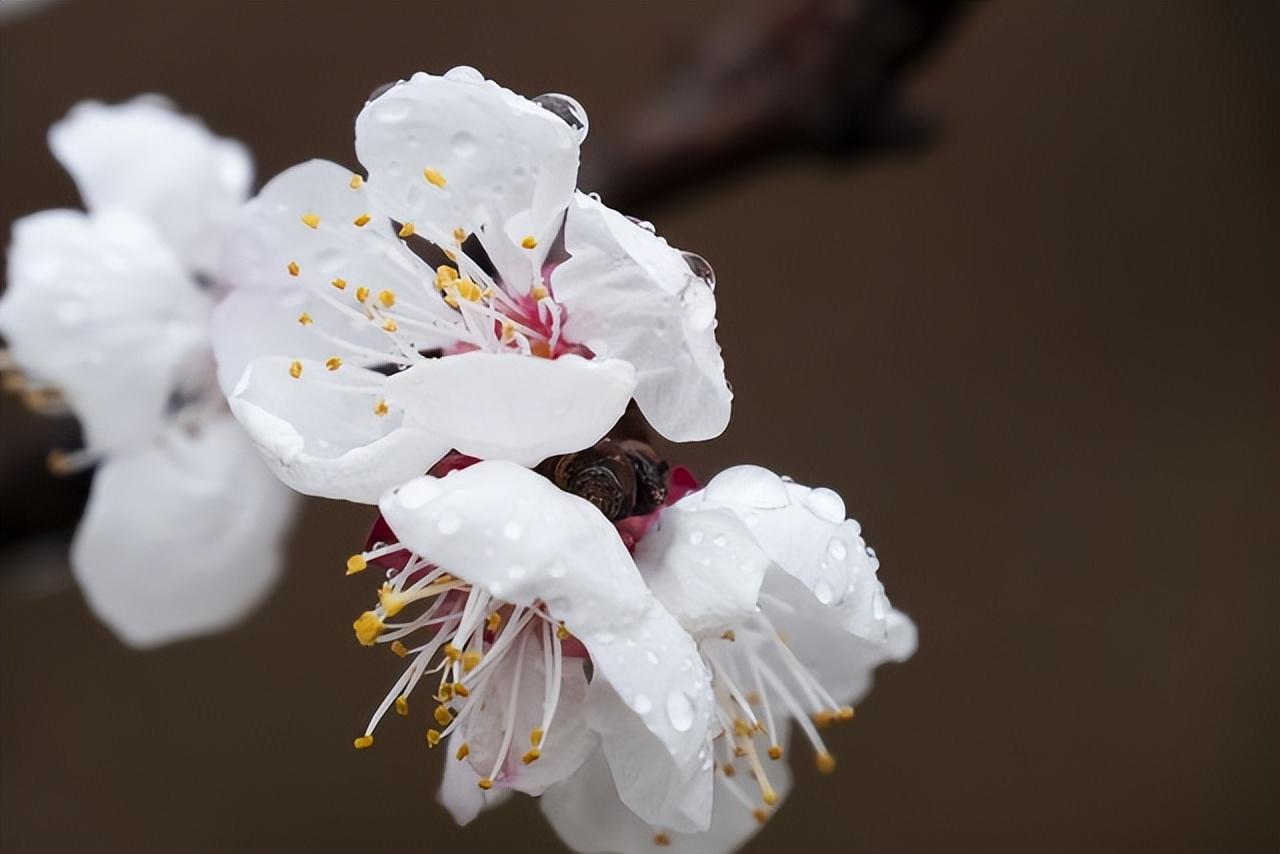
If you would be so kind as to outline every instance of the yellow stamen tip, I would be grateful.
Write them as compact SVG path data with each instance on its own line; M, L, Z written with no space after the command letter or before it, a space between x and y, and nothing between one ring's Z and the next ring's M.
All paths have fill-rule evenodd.
M378 295L379 302L385 307L392 307L396 301L396 296L394 292L390 290L381 290Z
M828 727L833 721L835 716L829 711L824 710L815 713L811 716L814 723L823 728Z
M536 747L540 745L545 735L544 730L540 727L536 727L531 731L530 738L531 744Z
M429 747L433 748L438 745L442 738L442 734L438 730L432 729L428 729L426 733L426 740Z
M446 643L442 649L443 654L452 662L456 662L460 659L461 655L460 651L450 643Z
M736 769L734 765L730 763L725 763L722 767L724 775L727 777L734 777L736 774Z
M394 704L397 714L403 716L407 716L409 711L407 699L403 696L396 697Z
M783 750L781 746L777 745L771 745L768 749L768 755L770 759L775 760L781 759L783 755Z
M300 272L300 268L296 261L291 261L288 265L287 269L290 275L294 277L299 276Z
M341 278L336 278L331 281L331 285L335 288L339 290L344 290L347 284L345 280Z
M443 705L438 705L434 711L433 715L435 720L442 726L446 726L451 723L454 717L449 708Z
M449 683L445 683L440 686L438 693L435 698L441 703L445 703L452 699L454 694L453 684Z
M465 759L470 754L470 748L468 742L463 742L459 747L455 754L456 759L460 761Z
M357 174L353 174L349 183L349 187L354 190L359 188L363 185L364 181L363 177Z
M369 288L364 286L358 286L355 292L355 297L358 302L364 303L367 299L369 295Z
M384 629L384 624L374 611L366 611L352 624L359 644L366 646L373 646L377 638Z
M481 663L482 658L482 654L476 651L468 651L462 655L462 663L464 672L468 673Z
M320 217L313 213L303 214L301 218L302 222L310 228L314 229L318 228L320 221Z
M522 249L534 249L538 244L536 238L531 235L524 237L521 242Z
M496 632L500 626L502 618L500 614L495 611L489 615L486 621L486 626L489 632Z
M838 712L839 721L851 721L855 716L855 709L850 706L843 706Z
M290 376L296 379L301 377L303 368L302 363L298 360L293 360L290 365L289 370Z
M408 654L408 650L403 643L398 640L391 642L390 649L394 654L401 658L405 658Z
M342 366L343 362L340 357L334 356L326 360L325 365L329 371L336 371Z
M535 300L540 300L546 298L549 294L548 289L541 285L533 287L530 291L530 296Z
M379 400L373 410L375 415L380 416L385 416L389 411L389 406L385 400Z
M456 242L460 244L464 242L468 236L466 231L460 227L456 227L453 231L453 236Z
M372 735L364 735L354 739L353 745L357 749L367 749L373 745L374 740Z
M531 764L539 759L541 754L538 748L534 747L525 753L521 758L522 763L526 765Z
M346 562L346 575L352 575L364 571L368 566L367 559L361 554L355 554L348 558Z
M398 329L398 325L394 319L387 319L382 326L383 331L390 333L395 333Z
M414 235L417 230L412 222L404 222L398 233L399 237L403 238L407 238Z
M491 789L493 785L492 779L488 777L484 777L479 780L477 784L481 789L486 791Z
M366 213L360 215L353 220L353 225L359 228L362 228L370 222L371 216Z
M383 609L388 617L393 617L399 613L408 602L387 583L382 586L378 591L379 604Z
M736 641L736 636L733 630L726 630L721 636L722 639L726 640L731 642Z
M765 804L769 806L777 805L778 797L775 791L771 788L766 787L762 789L762 798Z
M818 754L815 758L815 763L817 768L821 773L828 774L832 773L835 769L836 765L836 760L830 753L824 752Z
M768 820L770 814L766 810L758 808L752 811L752 815L758 823L763 824Z
M653 838L653 844L659 846L665 847L670 845L671 841L667 834L663 833L656 833Z
M298 324L305 326L310 325L314 322L312 317L309 313L303 312L298 318Z
M434 186L442 188L446 186L447 182L443 175L438 171L431 167L424 168L424 178Z
M453 688L457 696L466 698L470 696L470 690L463 683L459 682L453 684Z
M557 637L561 640L567 640L571 638L571 634L563 622L560 622L556 630Z

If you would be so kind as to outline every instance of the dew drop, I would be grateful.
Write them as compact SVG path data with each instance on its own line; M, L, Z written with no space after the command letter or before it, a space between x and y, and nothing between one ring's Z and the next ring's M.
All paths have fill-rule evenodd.
M523 579L527 574L527 568L519 564L512 564L508 569L508 576L511 580L516 581Z
M652 703L648 696L642 693L638 693L633 699L632 706L635 712L641 715L647 714L652 708Z
M554 579L560 579L565 577L567 573L566 567L561 563L557 562L550 567L549 572L550 577Z
M710 289L714 291L716 284L715 272L707 260L702 256L693 252L684 251L680 253L692 273Z
M747 505L758 508L777 508L786 506L789 502L786 486L778 476L766 469L756 466L744 465L727 469L712 479L704 492L708 501Z
M455 533L461 528L461 518L455 513L451 511L445 511L436 519L437 528L441 534L448 535Z
M715 318L716 305L714 296L710 288L700 281L691 281L680 291L680 297L687 325L694 330L704 330L710 327Z
M557 93L547 93L532 99L537 103L560 118L576 131L577 142L581 143L587 136L589 128L589 123L585 109L577 100L569 96Z
M637 226L651 234L656 234L656 229L651 222L627 215L627 219Z
M821 604L826 605L830 604L834 598L834 591L829 583L824 579L819 579L815 584L813 588L813 593L815 597Z
M484 75L474 67L463 65L451 68L442 75L447 79L455 81L470 82L480 83L484 81Z
M838 538L832 538L828 545L828 552L831 557L838 561L843 561L847 556L847 548L844 542Z
M815 488L809 492L805 499L805 504L814 515L826 521L838 524L845 520L845 505L840 496L832 490L824 488Z
M701 530L693 530L689 536L689 542L693 545L698 545L702 543L705 535Z
M716 547L721 548L725 547L727 545L728 541L727 537L723 534L718 534L713 539L713 543Z
M503 527L502 531L505 538L512 541L519 540L523 535L524 529L521 523L513 520L506 523Z
M666 705L667 714L672 727L679 732L686 732L692 727L694 710L690 700L684 693L677 691L668 695Z
M660 661L659 657L653 650L649 649L645 651L647 661L652 665L657 665Z
M419 478L401 487L396 493L396 498L399 504L406 509L413 510L421 507L437 497L441 493L441 488L434 479L424 478Z

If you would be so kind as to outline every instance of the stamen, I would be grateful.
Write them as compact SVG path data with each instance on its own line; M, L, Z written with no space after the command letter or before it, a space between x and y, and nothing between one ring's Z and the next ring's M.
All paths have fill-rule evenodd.
M395 709L397 713L402 716L408 716L408 703L407 698L402 695L395 699Z
M335 356L325 360L325 366L330 372L338 370L342 366L343 362L340 357Z
M442 733L434 728L429 728L426 733L426 739L429 747L433 748L438 745L442 738Z
M416 230L414 224L411 222L404 222L397 235L402 238L407 238L414 235Z
M384 289L378 295L379 302L385 307L390 308L396 303L396 295L392 290Z
M373 410L375 415L380 416L384 416L388 414L389 410L389 406L385 400L379 400Z
M336 289L341 290L345 290L347 284L345 280L339 277L332 280L331 285Z
M313 230L318 228L320 221L320 217L313 213L303 214L301 218L303 223Z
M305 326L311 325L314 322L312 317L308 312L303 312L297 319L299 324Z
M351 189L356 190L360 188L364 182L363 177L358 174L353 174L348 185Z
M354 747L357 749L366 749L372 746L374 740L372 735L364 735L354 739Z
M442 188L446 186L447 182L443 175L435 169L427 166L424 170L424 177L428 182L437 187Z
M367 611L362 613L352 625L359 643L364 646L373 646L385 626L383 622L374 611Z
M291 363L289 369L289 373L292 378L297 379L302 375L303 366L301 362L295 359Z
M369 288L364 286L358 286L355 292L355 297L358 302L363 303L367 300L369 293Z
M371 221L371 217L369 213L365 213L360 215L353 220L353 225L361 229Z
M352 575L364 571L368 565L365 555L360 554L350 556L346 563L346 575Z
M296 261L290 261L287 268L290 275L294 277L299 276L300 272L300 268Z
M531 235L524 237L521 242L522 248L532 250L538 245L536 238Z
M465 759L470 753L470 748L468 742L463 742L459 747L455 755L456 759L460 761Z

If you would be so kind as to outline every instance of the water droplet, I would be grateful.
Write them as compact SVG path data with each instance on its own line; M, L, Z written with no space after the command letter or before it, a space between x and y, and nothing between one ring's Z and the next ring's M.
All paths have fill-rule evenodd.
M714 503L743 504L759 508L777 508L786 506L789 502L786 486L778 476L766 469L756 466L744 465L730 468L715 476L708 484L705 491L706 499Z
M817 488L810 491L805 500L805 504L814 515L825 521L839 524L845 520L845 505L840 496L832 490L824 488Z
M881 620L886 618L888 611L888 603L886 598L882 593L878 593L873 597L872 608L873 617L877 620Z
M702 543L705 535L701 530L693 530L689 536L689 542L693 545L698 545Z
M694 710L691 701L684 693L677 691L668 695L666 704L668 718L673 728L679 732L686 732L692 727Z
M367 102L371 102L377 99L399 84L402 81L391 81L380 85L373 90L367 98Z
M688 283L680 292L680 297L685 316L685 322L692 330L705 330L714 322L716 306L714 295L709 287L705 283L695 280Z
M512 564L508 569L508 577L513 580L519 580L524 578L527 574L527 568L519 564Z
M828 545L828 552L832 558L838 561L843 561L847 556L847 548L844 542L838 538L832 538Z
M409 482L396 491L396 500L403 508L411 510L419 508L437 497L443 491L435 479L425 477Z
M611 644L616 640L616 636L612 632L600 632L595 635L594 639L597 643L604 644Z
M436 519L437 528L441 534L449 535L457 532L461 526L461 518L455 513L451 511L445 511Z
M648 662L653 665L657 665L660 661L659 656L652 650L646 650L645 654Z
M454 154L464 158L469 157L475 153L478 149L478 142L475 136L468 132L464 131L454 133L451 139L451 143Z
M814 584L813 593L815 597L821 604L826 605L830 604L834 598L834 591L829 582L824 579L820 579Z
M727 537L723 534L718 534L713 539L713 544L717 547L722 548L726 546L728 542Z
M532 99L537 103L563 120L577 132L577 140L580 144L587 136L589 128L589 123L585 109L576 99L566 95L555 93L547 93Z
M627 219L642 229L652 234L656 234L656 229L651 222L627 215Z
M873 547L867 546L865 550L868 556L873 559L877 559L877 554L875 549Z
M702 256L694 252L682 251L681 254L692 273L710 289L714 291L716 284L715 272L707 260Z
M557 562L550 567L549 574L551 578L558 579L565 577L567 570L563 564Z
M480 83L485 79L482 73L474 67L462 65L450 69L444 73L444 77L449 80Z
M503 527L503 535L506 539L514 541L518 540L522 537L524 530L522 524L516 521L509 521Z
M652 703L648 696L642 693L638 693L633 699L632 706L636 713L643 715L648 713L652 708Z

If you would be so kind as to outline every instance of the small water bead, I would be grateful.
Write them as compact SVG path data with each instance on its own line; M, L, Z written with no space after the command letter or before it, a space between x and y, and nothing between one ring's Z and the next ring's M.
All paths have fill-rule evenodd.
M727 537L723 534L717 534L713 539L713 543L716 547L721 548L725 547L728 543Z
M705 535L701 530L693 530L689 536L689 542L693 545L698 545L702 543Z
M653 665L657 665L660 661L659 657L652 649L646 649L645 655L648 662Z
M714 296L710 288L703 283L695 280L688 283L680 292L680 299L685 315L685 322L692 329L701 331L709 328L715 320L716 305Z
M838 561L843 561L847 556L847 547L843 541L838 538L832 538L828 545L828 552L831 557Z
M743 504L763 509L784 507L790 502L786 487L778 476L768 470L757 466L743 465L726 469L711 480L704 492L707 501L715 503Z
M814 584L813 593L816 599L823 605L830 605L836 595L829 582L824 579L820 579Z
M646 694L640 693L635 696L632 703L632 707L636 713L643 715L648 713L652 708L652 703Z
M627 215L627 219L642 229L652 234L656 234L656 228L651 222Z
M438 516L436 520L437 528L441 534L450 535L457 532L461 526L461 518L455 513L451 511L446 511Z
M716 286L716 278L714 270L707 260L702 256L694 252L682 251L681 255L693 274L713 291Z
M666 705L667 715L672 727L679 732L686 732L692 727L694 710L691 700L682 692L676 691L668 695Z
M567 568L561 563L557 562L550 567L549 572L550 577L554 579L560 579L565 577L567 573Z
M556 93L547 93L532 99L537 103L560 118L576 131L577 140L580 144L586 138L589 128L589 123L585 109L577 100L567 95Z
M524 530L523 525L517 521L509 521L503 525L503 535L506 539L514 541L519 539L523 536Z
M411 510L420 508L440 495L442 490L435 479L425 478L419 478L403 486L395 493L397 501L405 508Z
M462 65L451 68L443 74L444 78L455 81L482 83L485 79L482 73L477 69L473 67L465 65Z
M508 576L511 580L516 581L523 579L527 574L527 568L519 564L513 564L508 569Z
M810 491L805 500L805 505L816 516L826 521L838 524L844 521L846 512L844 503L841 497L832 490L824 488L817 488Z

